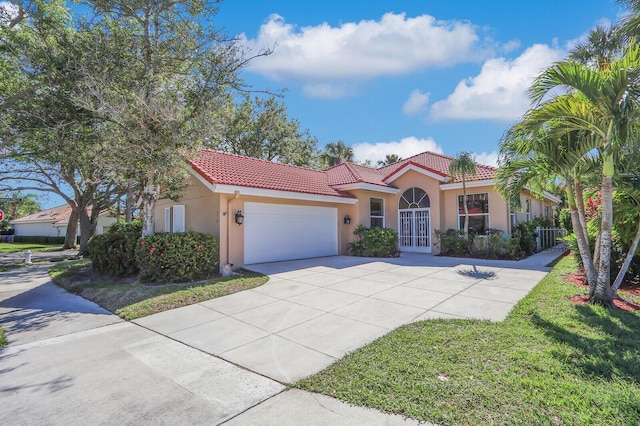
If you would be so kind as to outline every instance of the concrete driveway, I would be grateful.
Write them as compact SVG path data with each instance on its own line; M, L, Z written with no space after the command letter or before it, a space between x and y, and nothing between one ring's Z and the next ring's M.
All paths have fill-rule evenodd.
M143 318L132 323L125 322L94 304L60 289L49 282L45 266L33 266L0 274L0 319L9 339L9 348L0 349L1 397L0 424L213 424L226 423L242 425L256 424L409 425L418 422L355 406L327 397L297 390L287 391L284 385L319 371L347 353L401 325L428 318L485 318L496 321L504 318L511 309L546 274L547 264L560 253L542 253L521 262L485 262L405 254L399 259L371 259L336 257L258 265L252 268L270 276L270 282L255 289Z
M522 262L472 260L406 254L396 259L366 259L343 256L253 265L253 270L269 275L269 282L258 288L136 320L139 325L283 383L291 383L321 370L346 354L404 324L432 318L449 318L503 320L517 302L525 296L548 271L547 264L561 253L545 251Z

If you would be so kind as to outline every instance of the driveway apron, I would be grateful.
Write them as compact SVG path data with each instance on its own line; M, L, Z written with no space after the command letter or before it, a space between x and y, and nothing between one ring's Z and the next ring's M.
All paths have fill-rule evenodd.
M183 343L241 366L282 383L291 383L320 371L346 354L402 325L417 321L436 318L484 319L494 321L502 321L515 305L542 279L549 269L546 265L559 256L559 252L543 252L522 262L448 258L428 255L404 254L398 259L371 259L341 256L252 265L251 269L269 276L269 282L258 288L139 319L136 323Z

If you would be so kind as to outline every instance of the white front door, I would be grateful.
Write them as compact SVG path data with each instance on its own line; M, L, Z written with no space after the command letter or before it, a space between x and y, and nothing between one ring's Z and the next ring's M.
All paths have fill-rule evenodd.
M399 241L399 247L401 251L431 253L430 222L430 208L421 208L417 209L399 209L399 223L398 227Z

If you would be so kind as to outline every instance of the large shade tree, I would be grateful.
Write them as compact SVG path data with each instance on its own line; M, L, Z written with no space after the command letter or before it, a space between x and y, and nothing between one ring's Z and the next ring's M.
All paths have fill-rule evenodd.
M98 114L106 121L115 124L123 142L117 149L122 154L121 163L132 172L140 183L142 207L143 235L153 234L155 225L154 209L162 186L172 187L185 176L185 158L193 156L215 127L210 125L211 111L221 108L228 91L247 91L238 73L253 58L269 52L257 52L252 56L241 48L236 39L227 37L214 26L213 19L217 12L217 3L203 0L187 0L179 2L171 0L89 0L85 3L96 11L95 22L99 25L109 54L95 50L86 53L103 57L103 68L88 69L82 98L77 101L82 107Z

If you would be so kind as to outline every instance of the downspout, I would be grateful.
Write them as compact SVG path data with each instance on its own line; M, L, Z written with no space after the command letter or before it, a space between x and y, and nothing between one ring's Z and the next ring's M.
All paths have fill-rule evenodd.
M233 265L230 261L230 228L232 223L231 221L230 206L231 202L239 198L240 194L240 191L235 191L234 196L227 201L227 207L226 211L227 219L226 253L226 257L227 263L223 267L222 272L223 276L227 276L231 274L232 267Z

